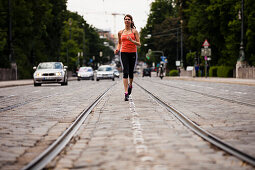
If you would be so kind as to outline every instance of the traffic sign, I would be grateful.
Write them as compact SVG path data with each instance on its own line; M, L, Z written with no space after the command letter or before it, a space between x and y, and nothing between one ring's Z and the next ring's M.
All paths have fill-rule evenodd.
M176 61L176 66L180 66L180 61Z
M210 45L208 41L206 39L202 45L203 46L205 47L203 48L208 48Z
M201 56L211 56L211 48L201 48Z

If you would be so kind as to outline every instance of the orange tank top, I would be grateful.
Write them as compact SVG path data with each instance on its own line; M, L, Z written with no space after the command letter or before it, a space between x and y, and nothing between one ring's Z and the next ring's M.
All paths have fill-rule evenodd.
M132 33L125 35L122 34L121 37L121 52L136 52L137 50L136 45L130 41L128 40L128 36L132 37L130 38L134 40L135 40L135 36L133 32Z

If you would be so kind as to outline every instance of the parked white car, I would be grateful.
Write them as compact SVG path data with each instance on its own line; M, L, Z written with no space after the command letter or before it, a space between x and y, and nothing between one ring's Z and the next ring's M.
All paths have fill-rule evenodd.
M41 84L58 83L62 85L67 85L68 83L67 70L67 66L64 66L62 62L43 62L39 64L38 67L33 67L33 68L35 71L33 75L34 81L34 86L41 86Z
M103 65L99 67L96 73L96 80L98 81L102 79L112 79L113 81L115 80L113 69L111 66L107 65Z
M94 80L94 73L92 67L80 67L77 75L77 80L80 81L82 79L87 79Z

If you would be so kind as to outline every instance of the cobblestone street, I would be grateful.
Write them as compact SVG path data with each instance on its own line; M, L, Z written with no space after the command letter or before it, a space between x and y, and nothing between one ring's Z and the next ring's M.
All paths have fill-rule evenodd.
M124 101L122 80L118 79L116 84L112 81L71 81L67 87L48 85L40 87L24 86L0 88L1 108L8 108L0 112L0 163L1 169L20 169L41 153L47 146L57 139L78 115L87 107L106 89L113 86L88 117L79 130L68 145L47 167L55 169L254 169L252 167L232 156L216 148L195 134L186 127L174 116L135 84L129 102ZM255 136L254 129L254 93L254 86L238 85L179 80L161 80L155 76L151 78L136 78L135 81L183 113L194 122L215 135L239 149L254 156L255 152L253 148Z

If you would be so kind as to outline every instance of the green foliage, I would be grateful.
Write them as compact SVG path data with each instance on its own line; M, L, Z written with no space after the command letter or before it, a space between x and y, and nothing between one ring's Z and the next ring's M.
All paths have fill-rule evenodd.
M109 47L105 47L103 43L107 40L101 40L96 29L87 24L83 17L75 13L66 10L66 6L67 0L38 0L34 1L18 0L12 0L12 10L11 14L12 18L12 33L14 56L13 55L18 67L18 75L19 79L32 78L32 74L33 72L32 67L43 61L60 61L69 66L69 70L74 71L78 66L78 62L81 65L87 65L89 60L93 56L97 57L95 62L93 63L108 62L113 55L113 50ZM0 56L1 60L0 64L0 68L5 68L10 66L8 45L7 42L7 32L8 28L7 17L7 13L0 13ZM0 0L0 11L8 10L8 1L4 0ZM101 51L108 57L100 59L99 57L99 51ZM78 58L78 52L83 52L85 55ZM73 21L71 25L68 24L69 17ZM108 43L113 47L113 41Z
M199 58L199 64L204 63L204 59L200 57L202 45L206 38L209 42L212 53L210 65L224 65L234 67L239 57L240 44L241 40L241 21L238 17L238 14L241 9L241 1L231 0L224 1L220 0L178 0L174 1L166 0L157 0L152 3L150 13L146 27L141 30L141 40L142 44L147 44L147 46L140 49L141 54L145 54L148 49L164 51L169 60L168 67L170 69L175 67L175 60L180 60L180 30L179 33L179 38L177 38L177 28L180 28L180 20L182 20L183 47L184 65L193 65L194 63L193 56L189 55L189 51L196 52L196 58ZM244 3L244 37L245 59L251 65L255 66L255 9L255 3L251 0L246 0ZM149 34L153 35L149 40L144 38ZM161 9L162 5L164 7L160 14L157 9ZM151 61L155 62L159 59L156 57ZM177 56L179 51L179 59Z
M186 62L190 64L188 65L194 65L195 63L196 56L196 52L190 52L186 54Z
M225 66L218 66L217 71L217 77L233 77L233 67Z
M211 66L213 67L210 67L209 72L209 77L217 77L217 68L219 67L215 66Z
M169 75L172 76L179 76L179 74L178 70L171 70L170 72L169 70Z
M139 52L139 59L145 61L150 65L152 65L153 61L155 63L159 63L160 61L160 56L162 55L155 54L151 55L149 61L146 57L146 53L148 53L149 48L153 51L163 51L165 56L167 56L168 62L171 64L167 67L169 68L174 68L173 62L174 63L175 63L176 55L176 49L168 47L176 47L176 36L174 32L170 30L176 27L176 23L177 25L179 24L177 19L176 18L176 14L177 16L176 10L173 5L174 5L174 1L172 0L157 0L151 3L151 10L148 18L146 26L142 29L140 35L141 43L143 44L147 44L147 46L141 46L141 47L138 52ZM169 38L168 33L172 34L173 33ZM151 37L149 38L145 38L149 36L147 35L151 35Z

